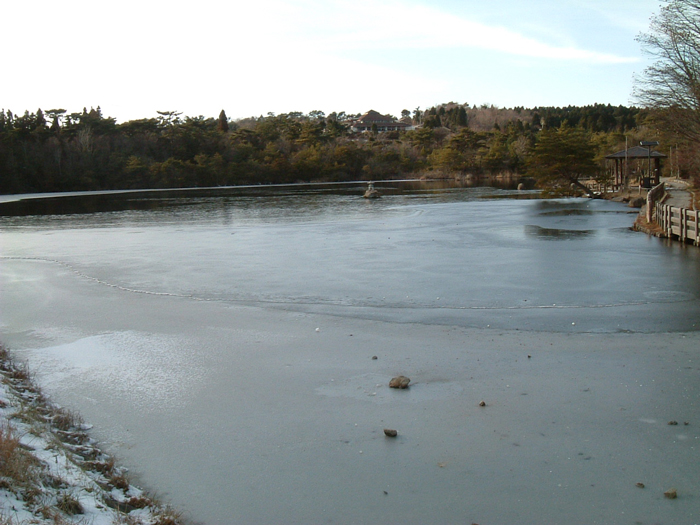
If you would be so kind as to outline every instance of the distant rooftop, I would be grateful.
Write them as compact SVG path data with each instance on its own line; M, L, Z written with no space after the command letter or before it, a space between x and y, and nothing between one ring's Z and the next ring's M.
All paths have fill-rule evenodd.
M394 117L387 115L383 115L374 110L369 110L358 119L352 122L351 129L356 132L361 131L370 131L374 126L376 130L380 132L393 131L399 131L412 128L412 123L408 122L397 121Z
M380 113L374 110L369 110L358 119L358 122L366 124L377 123L392 123L396 120L389 116L380 114Z
M667 156L657 151L653 151L649 152L648 148L640 146L629 147L627 150L622 150L613 154L607 155L605 158L607 159L626 158L647 158L650 156L653 158L666 158Z

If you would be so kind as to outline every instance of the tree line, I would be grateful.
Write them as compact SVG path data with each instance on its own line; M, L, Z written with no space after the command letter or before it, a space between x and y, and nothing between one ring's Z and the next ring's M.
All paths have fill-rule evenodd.
M226 186L230 185L384 179L402 177L448 177L467 175L526 174L537 141L543 130L566 127L578 129L589 143L602 171L602 157L625 146L625 138L644 138L646 112L634 107L602 105L559 108L515 108L479 107L451 102L422 110L403 111L400 119L416 127L408 132L352 133L351 122L360 115L321 112L273 114L231 121L223 110L218 117L189 117L175 111L158 111L156 117L119 122L103 115L99 107L70 114L64 109L39 110L18 115L6 110L0 111L0 190L1 194L93 190Z
M640 108L597 104L581 107L500 108L451 102L424 109L402 110L400 119L414 128L405 132L353 133L350 122L359 116L336 111L328 115L320 111L274 114L231 121L222 110L218 117L189 117L175 111L158 111L156 117L119 122L103 115L99 107L74 113L59 108L14 114L8 110L0 110L0 190L2 194L63 191L217 186L228 185L424 177L485 176L503 174L528 174L537 178L542 186L563 189L580 186L579 178L596 178L605 185L610 176L603 157L642 140L661 142L661 152L675 151L662 172L700 181L700 4L697 0L664 0L660 12L652 16L649 31L637 36L642 48L654 61L636 80L634 96Z

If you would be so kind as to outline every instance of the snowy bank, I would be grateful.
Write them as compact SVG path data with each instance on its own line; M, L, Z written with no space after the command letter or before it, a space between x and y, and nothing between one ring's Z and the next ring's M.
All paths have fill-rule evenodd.
M84 424L79 416L50 402L33 383L26 367L13 362L6 348L0 344L0 525L33 524L57 524L88 523L94 525L176 525L182 522L177 512L161 505L129 482L125 470L115 465L114 459L103 453L87 433L89 426Z

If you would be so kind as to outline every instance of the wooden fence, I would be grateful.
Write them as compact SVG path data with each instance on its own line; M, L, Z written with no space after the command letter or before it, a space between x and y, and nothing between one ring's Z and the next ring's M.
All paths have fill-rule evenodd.
M662 181L661 183L648 191L646 198L647 203L646 210L646 218L647 222L652 222L653 218L653 214L655 210L658 203L662 201L665 194L665 185Z
M693 242L694 245L700 246L700 211L670 206L657 201L655 204L655 222L662 228L669 238L677 237L681 242Z

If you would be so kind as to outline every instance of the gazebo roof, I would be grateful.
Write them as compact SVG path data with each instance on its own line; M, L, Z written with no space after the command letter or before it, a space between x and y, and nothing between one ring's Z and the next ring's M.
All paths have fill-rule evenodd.
M666 158L667 156L657 151L650 151L645 147L639 146L636 146L620 151L616 153L605 156L606 159L631 158L647 158L650 156L653 158Z

